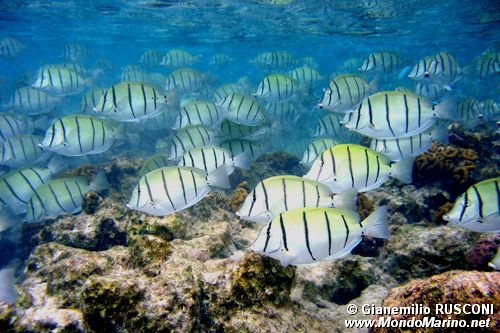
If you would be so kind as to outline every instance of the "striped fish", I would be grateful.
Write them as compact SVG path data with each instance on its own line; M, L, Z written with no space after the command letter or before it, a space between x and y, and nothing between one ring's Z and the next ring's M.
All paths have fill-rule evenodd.
M294 123L300 118L301 114L299 109L294 102L290 101L282 101L278 102L271 102L266 104L266 113L272 118L276 119L280 125L286 125L290 123L290 122Z
M335 77L329 84L328 88L324 91L322 99L319 104L319 108L337 112L349 112L361 102L366 97L370 94L371 87L364 79L356 75L350 74L346 74Z
M59 102L58 98L50 95L43 91L32 87L22 87L15 90L7 106L11 108L25 113L30 115L34 115L46 113L51 112Z
M486 121L495 121L500 119L500 110L495 100L490 98L490 99L485 100L480 103L481 111L482 116L483 114L483 119Z
M417 82L415 90L416 94L423 97L426 97L434 102L440 101L445 96L448 91L448 90L441 86L437 84L431 84L423 82Z
M164 89L168 91L175 90L182 94L188 93L192 93L198 91L203 88L206 83L206 76L202 73L193 69L187 68L181 68L170 73L167 77L164 85Z
M214 92L214 96L215 102L217 104L223 103L221 102L229 95L233 93L248 94L249 92L247 88L243 85L239 83L230 83L219 86Z
M140 66L138 65L128 65L122 69L121 78L121 82L126 82L128 81L133 82L137 82L152 83L151 74L146 70Z
M182 67L189 66L198 61L199 61L200 57L198 56L194 56L190 53L186 51L178 49L174 49L166 53L161 62L160 65L169 67L170 68L178 68Z
M360 145L352 144L340 144L329 148L320 155L313 163L309 171L303 178L315 180L325 184L335 193L339 193L353 188L358 190L358 192L365 192L370 191L379 187L391 177L395 178L404 183L411 183L412 179L412 172L413 158L407 158L393 164L386 156L371 149Z
M453 207L447 214L442 217L452 225L456 225L477 232L500 232L500 177L488 179L475 184L469 187L466 192L462 194L457 198Z
M219 129L220 131L220 136L227 140L230 139L239 139L237 138L253 141L265 140L270 137L271 133L271 128L266 125L251 126L241 125L232 121L228 120L224 120L220 125Z
M195 100L189 102L181 108L175 120L174 124L173 129L177 130L181 128L185 127L189 125L204 125L213 128L217 126L221 123L222 119L222 115L214 103L209 101Z
M485 53L472 61L469 65L464 68L464 73L475 78L480 79L485 79L496 76L500 71L500 53Z
M359 69L359 71L363 72L384 73L390 73L400 69L403 64L402 60L395 52L382 51L371 53L363 62L363 63Z
M409 78L419 81L424 79L426 75L429 75L428 72L431 63L434 59L434 56L427 56L425 57L420 59L414 66L408 75Z
M0 202L1 206L5 206L10 208L14 214L19 215L24 214L27 209L27 203L32 196L35 189L47 182L52 177L53 173L50 169L38 167L25 167L25 168L13 170L1 176L0 177Z
M205 146L191 149L185 153L179 162L178 166L183 166L194 167L203 170L208 174L211 174L223 166L228 176L233 173L235 167L249 170L250 161L250 156L249 152L234 156L227 150L217 146Z
M146 119L151 118L159 114L170 101L170 95L166 94L158 87L148 84L137 82L123 82L113 86L105 91L94 110L96 112L101 113L108 118L120 121L138 121L142 119Z
M264 119L264 109L254 97L249 96L237 93L234 93L227 96L220 105L220 109L224 112L224 117L239 124L250 126L258 126Z
M268 102L288 101L296 98L298 89L299 89L298 82L291 77L287 75L281 74L272 74L265 77L259 84L254 95Z
M80 112L83 113L89 113L93 111L93 110L98 104L100 100L101 96L103 96L107 89L105 88L101 88L97 87L95 88L91 88L87 93L86 92L82 98L80 105Z
M420 133L426 130L435 124L436 119L451 119L455 108L453 100L447 100L437 105L433 106L429 102L418 95L406 92L391 91L389 92L380 92L365 98L359 106L354 112L347 114L343 122L346 127L351 130L372 138L381 139L398 138L412 136Z
M309 144L303 154L302 159L300 163L305 165L309 165L321 154L326 150L335 145L341 143L336 140L326 138L322 138L313 141Z
M161 54L158 50L150 49L144 52L140 59L139 63L150 66L155 66L160 65L160 64L162 60L162 56Z
M31 118L22 115L22 114L7 112L0 112L0 143L3 143L7 139L11 137L16 136L27 134L33 134L34 130L33 126L34 124Z
M138 174L141 177L150 172L156 169L157 169L171 165L170 161L166 155L155 155L146 161L144 165L141 169Z
M90 55L90 51L89 50L85 45L78 43L70 43L65 46L61 55L63 57L68 59L72 61L77 61L82 60L86 58Z
M356 210L356 190L348 191L338 195L334 195L327 186L315 181L296 176L288 175L276 176L265 179L257 184L255 188L249 193L240 209L236 214L242 219L258 223L268 223L274 218L280 214L296 208L315 207L340 207L351 210Z
M233 61L234 59L227 55L228 54L221 53L217 53L211 57L208 64L212 66L221 66Z
M0 165L5 165L14 168L22 168L20 167L35 165L44 161L50 156L50 153L44 151L40 148L40 144L43 138L39 136L31 135L22 135L11 137L5 140L1 148L0 155L1 156Z
M289 53L285 51L277 51L275 52L265 52L261 53L254 58L250 63L258 67L265 69L285 69L290 67L296 64L295 58Z
M49 128L40 144L41 148L46 151L50 151L65 156L81 156L91 154L98 154L107 151L114 143L117 138L121 137L121 133L117 125L109 121L95 117L86 115L71 115L56 119Z
M154 170L144 175L139 181L137 185L134 189L127 207L131 209L140 211L157 216L162 216L183 210L192 206L198 202L206 196L210 190L210 186L215 186L227 188L229 184L225 183L227 177L222 167L219 171L208 175L202 170L190 167L174 166L172 167L165 167Z
M77 94L81 92L89 85L89 81L78 73L67 68L55 66L44 66L38 71L35 83L32 86L50 93L63 96Z
M308 56L300 58L300 61L302 64L311 68L316 69L320 66L319 65L317 61L314 57Z
M444 124L438 124L425 131L413 136L403 138L387 139L373 139L371 142L370 148L386 156L392 161L398 161L410 157L415 157L423 153L429 149L434 142L448 144L448 133L447 124L443 123Z
M43 220L44 218L57 217L63 213L76 214L80 212L82 208L82 202L85 194L90 191L99 191L105 189L108 185L105 173L101 171L90 183L84 176L79 176L68 178L62 178L50 180L42 185L36 188L32 196L27 205L27 212L25 220L31 222L37 222Z
M467 98L462 100L457 103L457 108L455 121L461 123L464 128L472 129L480 125L483 117L479 101L473 98Z
M215 139L215 132L211 129L202 125L190 125L179 130L170 140L171 144L169 159L172 160L178 160L189 150L198 147L210 145L214 143Z
M282 266L308 264L324 260L333 260L341 258L349 254L361 241L363 236L387 239L389 235L389 230L387 222L387 208L383 205L362 221L357 213L347 210L335 208L298 208L283 213L273 219L267 226L263 227L257 239L251 246L250 250L279 260Z
M339 114L334 113L330 113L322 117L315 126L313 134L313 137L327 137L335 139L337 141L347 143L360 143L363 137L355 132L350 131L342 125L342 121L343 117Z
M301 89L305 89L313 87L319 83L323 79L321 75L318 71L311 67L306 65L302 66L294 69L287 74L296 81Z
M441 52L432 57L426 57L422 59L417 63L409 74L408 77L414 80L443 85L446 89L450 90L449 85L457 81L459 78L460 69L456 60L449 52Z
M3 38L0 42L0 57L12 58L15 57L25 49L25 48L24 44L17 39L8 36Z
M224 149L228 150L232 156L237 156L243 153L248 153L251 157L252 160L256 160L260 156L262 149L262 145L255 142L243 139L231 139L220 142L219 146Z

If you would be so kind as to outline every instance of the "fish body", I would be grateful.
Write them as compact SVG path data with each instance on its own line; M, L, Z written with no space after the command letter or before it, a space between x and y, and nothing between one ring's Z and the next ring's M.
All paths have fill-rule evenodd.
M11 137L5 140L0 150L0 165L5 165L14 168L18 168L35 165L44 161L50 156L50 152L44 151L41 149L40 144L43 138L35 135L20 135L18 136Z
M255 98L250 96L238 93L233 93L225 97L225 98L220 105L220 109L224 112L224 118L242 125L255 126L261 124L265 116L265 110Z
M359 69L359 71L363 72L384 73L390 73L400 69L403 64L402 60L396 53L388 51L378 51L370 54L363 62L363 63Z
M280 214L296 208L315 207L343 207L349 209L355 209L356 201L356 191L351 191L341 195L334 195L326 185L312 180L290 175L276 176L268 178L258 183L254 189L247 196L242 206L236 214L239 217L246 220L259 223L267 223Z
M170 141L171 143L170 154L169 159L174 160L178 160L188 151L193 148L205 146L213 144L215 141L215 134L214 130L202 125L191 125L183 128L173 135Z
M89 81L80 74L63 66L51 65L53 66L44 66L38 71L36 80L32 86L50 93L62 96L78 94L84 90L89 85Z
M448 221L450 225L455 225L470 230L478 232L494 232L496 233L500 231L500 177L488 179L475 184L469 187L466 191L457 198L451 210L443 216L443 220Z
M170 68L179 68L192 65L194 63L200 60L200 56L195 56L188 52L183 50L177 49L173 49L166 54L161 61L160 65L169 67Z
M408 158L396 163L392 163L386 156L371 149L357 144L340 144L329 148L316 158L309 171L303 178L311 179L326 184L334 193L338 193L355 188L359 192L365 192L370 191L380 186L392 176L405 183L411 183L412 173L413 158Z
M175 120L174 124L173 129L177 130L184 127L191 125L204 125L211 128L215 127L221 123L222 119L222 115L221 113L214 103L210 101L195 100L189 102L184 106L180 110Z
M65 156L81 156L91 154L98 154L107 151L114 143L117 138L121 137L121 133L117 125L109 121L95 117L86 115L70 115L54 120L49 128L40 144L41 148L46 151L50 151Z
M369 236L379 238L388 238L389 232L387 221L387 210L384 206L379 208L362 222L357 213L347 210L335 208L297 208L280 214L271 221L267 226L263 227L258 237L249 249L253 251L270 257L279 260L283 266L309 264L324 260L333 260L341 258L349 254L361 241L363 236Z
M13 110L17 110L29 115L35 115L42 114L50 112L55 108L59 101L59 99L39 89L31 87L22 87L15 90L7 106L13 109Z
M103 95L100 97L99 102L94 109L95 112L99 113L108 118L113 119L118 121L131 122L147 119L157 116L169 103L169 95L165 94L161 89L153 85L139 82L123 82L113 86L105 91Z
M370 94L371 88L369 84L362 78L356 75L350 74L345 74L336 77L330 82L328 88L324 91L322 99L318 107L331 111L338 112L350 112L355 107L360 104L362 100Z

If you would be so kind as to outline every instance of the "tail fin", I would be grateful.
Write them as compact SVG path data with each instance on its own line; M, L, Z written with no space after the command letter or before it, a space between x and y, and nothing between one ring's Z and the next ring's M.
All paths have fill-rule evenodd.
M235 167L237 167L247 170L251 169L250 168L250 164L252 160L251 156L249 152L243 152L233 158L233 163Z
M68 168L68 166L61 156L57 155L53 155L47 165L47 169L52 173L50 174L56 174Z
M357 190L355 189L349 189L349 190L339 193L333 196L333 207L337 208L341 208L349 210L356 211L357 194Z
M449 140L448 129L448 124L442 121L435 125L435 126L431 133L431 137L434 142L436 142L444 144L448 144Z
M229 189L230 187L230 183L228 177L228 173L225 165L222 165L214 171L208 175L207 179L210 186L221 187L219 188Z
M407 75L405 74L413 68L411 66L407 66L405 67L400 71L398 75L398 79L401 79Z
M441 119L444 119L453 120L455 116L456 105L456 100L453 98L449 98L444 101L434 106L433 109L436 113L436 116Z
M7 267L0 270L0 301L10 304L14 303L17 297L17 293L15 287L15 271L16 271L15 267Z
M33 126L36 130L37 129L45 131L49 126L49 125L51 122L47 115L44 115L33 121Z
M17 219L15 215L11 210L9 207L4 206L0 206L0 232L1 232L8 229L12 226L16 224Z
M403 159L402 160L391 165L391 176L406 184L408 184L412 182L412 173L414 158L412 157L408 157Z
M106 175L104 171L100 171L94 178L90 183L90 189L97 192L102 191L108 188L109 186Z
M387 206L380 206L371 214L367 218L361 222L363 233L363 235L378 238L386 239L389 237L390 233L388 225L388 221Z

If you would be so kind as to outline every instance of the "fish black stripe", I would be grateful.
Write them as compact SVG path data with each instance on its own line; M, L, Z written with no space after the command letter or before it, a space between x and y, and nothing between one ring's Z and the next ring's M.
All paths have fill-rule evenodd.
M309 235L307 219L306 213L307 212L303 211L303 218L304 230L305 236L306 246L311 257L313 261L317 261L316 260L312 253L310 246L309 239Z
M347 150L349 166L349 170L351 179L352 186L354 189L354 179L353 170L351 154L349 146L347 146Z
M132 113L134 119L136 119L137 118L134 111L132 103L132 93L130 84L127 84L127 90L129 106Z
M409 110L407 100L407 96L405 93L403 96L404 100L405 110L405 121L406 119L405 133L408 133L409 125Z
M479 215L482 219L484 217L483 212L483 201L481 196L476 186L474 184L472 187L474 190L476 194L478 200L479 206Z
M264 183L262 183L262 187L264 194L265 198L265 202L266 210L270 211L269 210L269 204L267 191L265 187Z
M36 189L36 187L32 185L31 181L29 179L23 172L23 170L20 170L19 173L32 190L34 192Z
M355 128L358 129L361 116L361 109L363 105L362 103L361 103L358 108L357 113L357 117L356 124ZM371 118L370 119L370 124L371 122ZM371 112L370 115L371 116Z
M66 212L66 210L62 205L59 200L50 183L47 184L47 185L57 204L62 210Z
M161 171L163 186L168 199L171 205L174 210L177 210L174 205L169 193L168 188L167 186L165 176L163 168Z
M287 200L287 196L286 183L284 178L282 178L282 183L284 199L285 211L289 210L288 209Z
M190 170L190 171L192 178L194 186L195 194L195 196L198 196L197 185L195 177L193 170Z
M265 244L263 250L264 254L266 251L267 247L269 243L270 237L271 236L270 233L273 220L271 220L268 225L266 232L266 239ZM280 215L281 217L281 214Z
M70 188L69 188L66 180L63 181L63 182L67 191L70 196L71 202L72 200L73 205L75 208L75 210L78 206L75 201L71 192Z
M370 172L369 160L368 151L367 149L364 149L366 162L366 172L365 187L369 186L368 185L368 183Z
M145 176L144 174L144 178L145 182L148 192L148 193L151 203L153 200L152 194L149 182L147 177L147 173Z
M316 203L316 207L319 207L320 196L319 187L318 185L315 186L316 190L316 194L317 196Z
M82 190L78 181L74 180L74 182L77 188L81 198L82 200L84 196L84 194Z
M345 227L346 229L346 236L344 244L343 248L344 247L345 249L348 240L350 231L344 215L342 214L341 216Z
M281 213L280 216L280 224L282 233L283 243L285 250L288 251L287 240L286 232L284 223L283 218Z
M495 190L496 194L497 204L497 211L499 211L500 213L500 194L499 181L497 180L495 181L494 182Z
M380 171L380 162L378 154L376 157L377 165L377 171L376 175L375 182L376 183L379 177Z
M391 126L390 119L390 110L388 96L389 95L385 94L385 98L386 114L386 120L389 128L391 132L394 137L396 136Z
M421 107L420 98L417 98L418 115L418 126L420 129L421 125Z
M37 168L30 168L30 170L32 170L40 180L42 184L45 183L44 179L42 177L38 172L36 169Z
M93 152L95 145L95 141L96 135L94 122L93 118L90 118L91 125L92 129L92 144L91 149Z
M147 101L146 94L144 86L144 84L141 84L141 90L143 95L144 109L144 115L146 115L147 111Z
M328 215L326 211L324 211L324 215L326 223L328 238L328 251L329 257L331 254L332 239L330 222Z
M78 118L76 115L75 120L77 128L77 136L80 152L81 153L83 153L83 150L81 140L80 126Z
M182 190L185 203L187 206L186 190L183 179L182 174L180 169L176 169L178 170L179 178L179 179L181 183Z
M462 221L463 217L464 217L465 211L468 205L468 192L466 191L465 193L463 207L461 213L459 217L459 221Z

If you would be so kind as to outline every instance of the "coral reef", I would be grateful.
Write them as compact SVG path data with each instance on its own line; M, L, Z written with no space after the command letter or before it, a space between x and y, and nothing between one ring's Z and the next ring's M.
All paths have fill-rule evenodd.
M241 207L248 194L251 190L249 189L248 184L247 182L241 182L236 188L233 192L230 201L230 207L232 212L234 212L238 211Z
M446 145L434 143L427 152L420 155L415 159L414 170L414 183L419 186L433 182L440 184L442 188L455 193L461 193L469 186L476 181L476 175L474 172L477 167L476 160L478 159L478 155L473 149L463 148L453 145Z
M461 269L468 268L465 262L465 257L468 250L474 242L477 235L464 229L456 228L451 228L444 226L432 228L417 227L411 226L398 226L393 232L381 254L383 269L400 282L405 282L412 278L420 278L436 274L453 269Z
M492 314L473 314L463 313L439 314L434 311L436 304L493 304L494 309L500 308L500 288L498 284L500 280L500 272L485 273L473 271L469 272L463 271L451 271L422 280L416 280L402 286L392 289L382 305L386 307L411 307L412 305L419 304L431 307L432 315L439 319L452 319L466 320L468 324L472 319L483 320L490 319L490 326L481 328L478 327L474 328L474 332L492 332L500 330L500 314L497 310ZM421 320L424 315L402 314L391 315L391 320L408 320L414 317ZM401 328L389 328L374 328L372 332L401 332ZM421 332L434 332L435 328L430 327L418 329Z
M466 261L473 269L480 270L491 270L488 264L495 255L497 251L500 246L500 234L491 234L482 234L474 245L470 249L466 254Z

